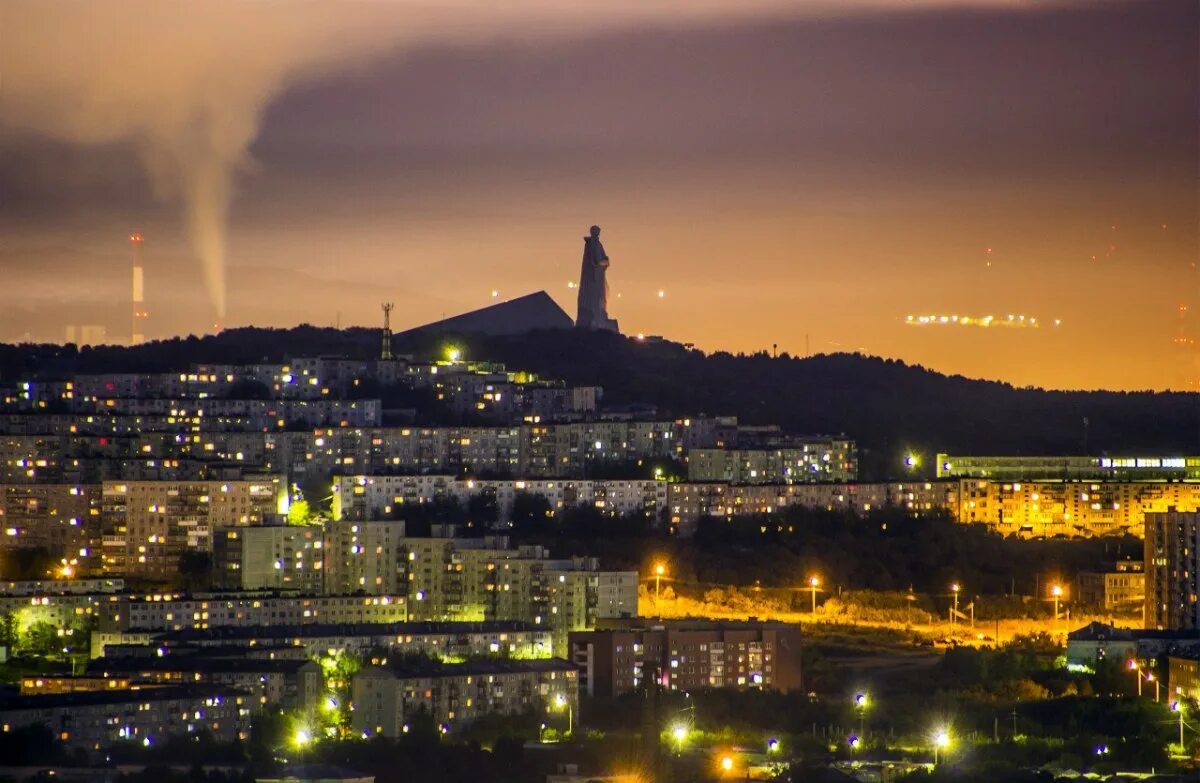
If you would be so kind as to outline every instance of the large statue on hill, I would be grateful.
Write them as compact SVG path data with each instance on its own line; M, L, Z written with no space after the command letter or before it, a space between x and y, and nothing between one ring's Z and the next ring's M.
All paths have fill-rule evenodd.
M599 238L600 230L599 226L592 226L588 237L584 237L584 249L580 276L576 327L619 332L617 321L608 317L607 310L607 289L606 272L610 262Z

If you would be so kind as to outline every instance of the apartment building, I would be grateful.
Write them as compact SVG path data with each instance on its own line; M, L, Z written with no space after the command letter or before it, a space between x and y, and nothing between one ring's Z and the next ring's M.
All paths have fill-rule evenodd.
M379 736L395 739L407 731L409 721L418 714L429 715L445 731L450 732L481 717L494 714L507 715L555 710L578 715L578 672L572 664L560 659L533 661L490 660L451 664L409 661L365 667L352 678L353 707L352 722L355 733L368 737Z

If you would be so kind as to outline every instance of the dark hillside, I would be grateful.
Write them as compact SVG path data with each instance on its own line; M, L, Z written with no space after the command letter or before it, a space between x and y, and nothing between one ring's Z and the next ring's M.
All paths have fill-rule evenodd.
M901 474L900 457L910 449L925 455L927 467L936 451L984 454L1082 453L1085 448L1084 418L1088 420L1085 449L1091 453L1200 453L1200 396L1181 393L1063 392L1015 388L1006 384L944 375L898 361L848 354L824 355L803 359L786 356L707 354L672 343L646 343L616 335L568 330L536 332L517 338L407 336L395 350L424 357L439 356L453 343L469 359L490 359L574 384L602 384L606 403L646 402L657 405L662 415L736 415L745 423L776 423L793 432L851 435L859 440L865 479ZM233 329L216 336L155 342L135 348L106 347L77 351L71 346L0 346L0 381L33 371L53 375L70 372L175 370L194 362L248 362L302 355L337 354L370 358L377 350L377 331L361 329L343 330L302 326L291 329Z

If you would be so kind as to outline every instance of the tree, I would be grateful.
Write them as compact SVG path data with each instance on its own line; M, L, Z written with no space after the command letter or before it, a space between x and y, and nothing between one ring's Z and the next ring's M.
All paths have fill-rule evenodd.
M552 525L553 512L549 502L543 495L522 491L514 495L510 517L514 532L521 534L535 534L547 531Z
M197 550L187 550L180 554L178 563L179 581L184 590L191 591L210 589L212 581L212 559L209 553Z
M467 517L469 521L486 526L491 526L499 520L499 508L496 496L493 492L481 492L470 497L467 504Z
M20 651L24 654L37 657L51 657L59 654L63 645L58 628L49 622L38 621L31 624L21 636Z

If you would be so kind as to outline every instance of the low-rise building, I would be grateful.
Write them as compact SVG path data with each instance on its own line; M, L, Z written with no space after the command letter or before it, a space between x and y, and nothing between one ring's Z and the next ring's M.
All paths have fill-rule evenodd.
M1145 596L1145 583L1144 562L1139 561L1118 561L1109 568L1102 571L1079 572L1076 577L1076 587L1075 596L1077 603L1107 610L1118 610L1141 609Z
M249 697L247 703L253 707L264 706L303 709L320 703L324 693L323 667L311 660L284 659L236 658L198 655L165 655L118 658L103 658L89 662L87 670L94 678L105 680L117 678L139 685L184 685L190 683L203 683L233 688Z
M150 688L132 690L103 690L16 697L0 704L0 730L7 731L30 726L48 727L57 740L72 749L99 752L121 743L147 747L170 738L207 732L219 740L228 742L248 737L251 716L254 706L244 694L226 687L194 685Z
M551 634L530 624L511 622L448 623L401 622L386 624L350 624L270 625L259 627L232 627L186 630L153 635L150 642L153 649L169 654L176 650L199 649L241 649L290 647L303 648L310 657L320 657L336 650L363 656L374 651L394 651L398 653L416 653L446 659L493 655L525 659L549 658L553 652Z
M578 714L578 673L572 663L559 659L537 661L508 661L502 660L470 661L459 664L413 661L366 667L353 676L352 683L353 703L352 722L355 732L363 736L399 737L406 731L408 722L418 713L427 714L447 732L489 714L513 715L530 711L543 712L557 708L571 716Z

